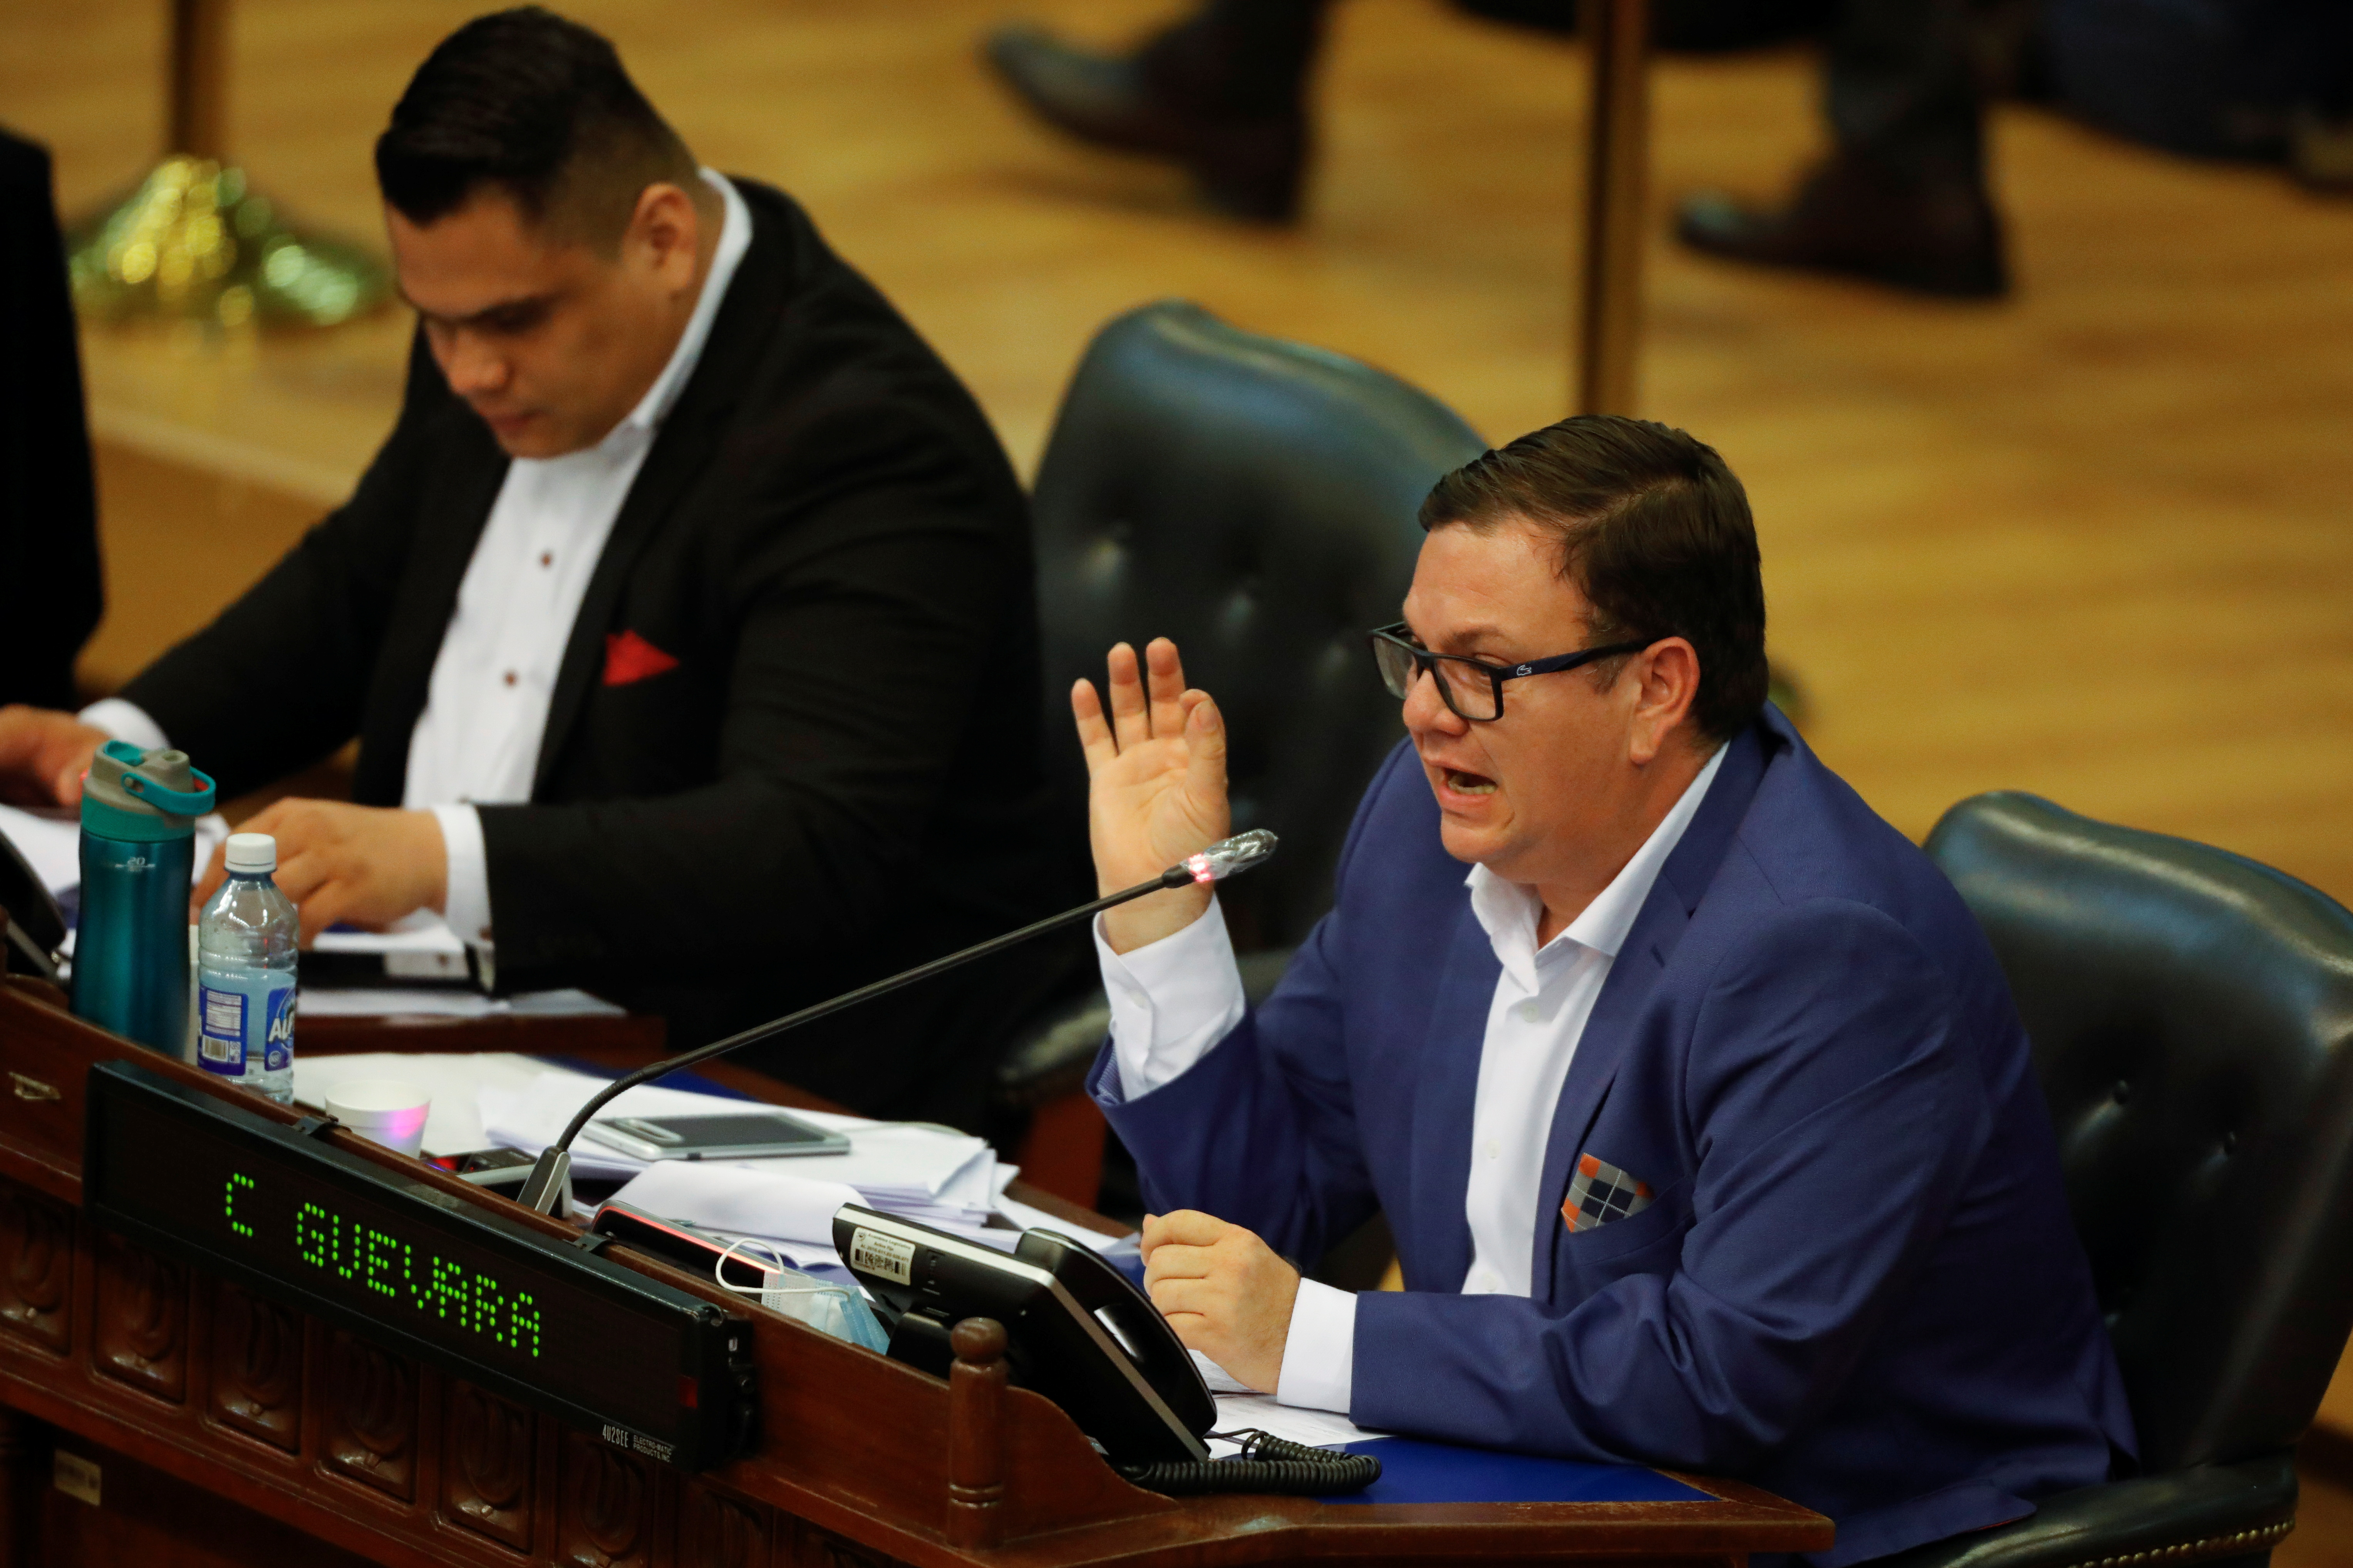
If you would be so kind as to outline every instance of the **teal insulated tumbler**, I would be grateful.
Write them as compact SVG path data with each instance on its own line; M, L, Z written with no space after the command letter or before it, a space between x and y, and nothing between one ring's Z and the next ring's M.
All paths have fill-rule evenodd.
M73 959L72 1002L76 1015L165 1054L182 1056L186 1041L190 980L189 900L192 889L195 819L213 810L216 795L213 780L192 767L185 753L170 749L148 752L117 740L100 748L86 776L80 812L81 903Z

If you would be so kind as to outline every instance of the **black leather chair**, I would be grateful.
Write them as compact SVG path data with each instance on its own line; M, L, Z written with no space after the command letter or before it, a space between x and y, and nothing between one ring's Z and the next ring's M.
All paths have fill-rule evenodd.
M2033 1518L1888 1558L1904 1568L2065 1568L2208 1562L2258 1565L2292 1527L2297 1496L2293 1446L2311 1421L2353 1325L2353 912L2296 879L2214 847L2088 820L2031 795L2001 792L1970 798L1947 813L1926 845L1989 934L2021 1007L2059 1137L2070 1200L2117 1352L2140 1438L2139 1476L2047 1499Z
M1219 890L1252 994L1270 991L1288 953L1329 904L1333 873L1356 798L1401 731L1398 702L1382 688L1363 639L1366 629L1396 619L1421 541L1417 510L1436 478L1484 451L1486 444L1452 411L1397 378L1338 354L1241 331L1190 303L1164 300L1119 316L1098 333L1074 376L1042 462L1033 496L1045 651L1047 736L1077 856L1083 856L1084 768L1071 730L1067 693L1077 677L1101 681L1108 647L1166 635L1177 641L1190 682L1215 694L1228 720L1234 828L1270 827L1282 838L1275 858ZM1108 1014L1097 990L1029 1031L1002 1064L1000 1103L1036 1107L1072 1090L1102 1040Z

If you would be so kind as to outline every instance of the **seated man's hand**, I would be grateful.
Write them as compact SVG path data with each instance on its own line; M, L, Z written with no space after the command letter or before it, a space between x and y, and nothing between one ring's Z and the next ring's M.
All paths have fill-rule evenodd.
M446 901L447 853L438 820L431 811L379 808L317 799L290 798L273 804L242 825L240 831L272 834L279 847L275 882L300 908L303 948L336 922L378 931L421 908L441 909ZM225 878L225 845L214 857L195 889L194 905L201 910Z
M1198 1211L1181 1210L1163 1215L1146 1215L1141 1237L1146 1290L1184 1344L1208 1357L1240 1383L1264 1393L1276 1390L1301 1276L1253 1232Z
M111 737L107 732L63 712L15 704L0 707L0 799L18 805L73 805L80 800L83 776L96 750Z
M1071 689L1072 710L1090 774L1090 837L1102 893L1106 895L1151 879L1231 832L1226 774L1226 737L1216 705L1205 692L1186 688L1177 649L1166 637L1148 644L1141 676L1135 652L1124 642L1108 655L1108 714L1092 684L1082 679ZM1163 890L1108 911L1103 916L1105 939L1114 952L1126 952L1179 931L1208 910L1210 894L1206 886Z

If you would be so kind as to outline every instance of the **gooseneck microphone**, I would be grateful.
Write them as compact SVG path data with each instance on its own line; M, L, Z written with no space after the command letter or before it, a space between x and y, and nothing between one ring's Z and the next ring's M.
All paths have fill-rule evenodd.
M1194 884L1211 884L1260 864L1274 853L1278 838L1270 831L1259 829L1221 839L1151 879L682 1054L666 1058L617 1079L582 1106L558 1140L541 1153L516 1200L543 1214L556 1214L560 1203L569 1211L571 1144L597 1110L628 1089L766 1039L1076 922L1153 892Z

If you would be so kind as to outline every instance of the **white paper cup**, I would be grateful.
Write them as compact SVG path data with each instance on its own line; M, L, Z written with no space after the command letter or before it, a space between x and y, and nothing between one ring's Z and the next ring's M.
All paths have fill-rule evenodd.
M362 1137L410 1156L418 1156L431 1102L430 1091L416 1084L396 1079L358 1079L343 1083L325 1093L325 1112Z

